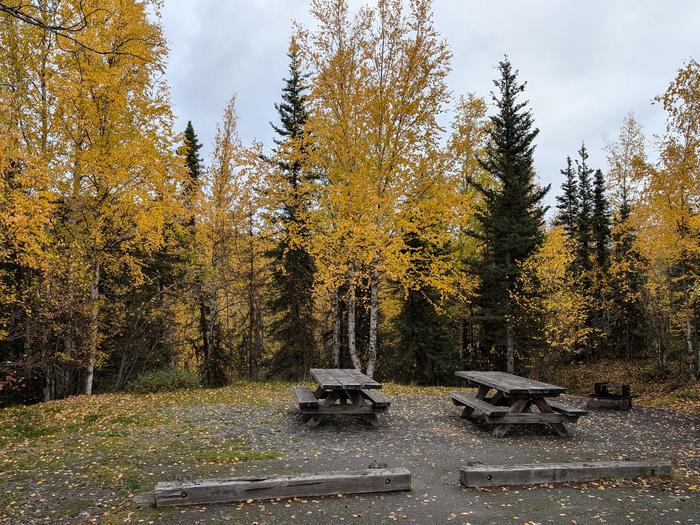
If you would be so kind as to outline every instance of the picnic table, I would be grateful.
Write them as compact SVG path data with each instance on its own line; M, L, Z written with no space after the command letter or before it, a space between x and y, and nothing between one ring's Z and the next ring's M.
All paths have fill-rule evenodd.
M316 427L326 415L349 415L365 417L374 426L378 426L379 422L377 414L384 412L389 408L390 402L379 390L383 386L370 377L355 369L327 369L312 368L309 372L318 385L315 391L305 386L295 386L294 390L301 413L309 417L306 423L309 427Z
M492 427L492 435L499 437L504 436L513 425L524 424L540 424L549 425L560 436L569 436L570 432L566 424L576 422L580 416L586 415L587 411L566 406L552 400L564 392L566 388L502 372L482 371L458 371L454 374L479 388L477 393L451 392L450 397L455 405L465 407L461 415L477 423L484 423Z

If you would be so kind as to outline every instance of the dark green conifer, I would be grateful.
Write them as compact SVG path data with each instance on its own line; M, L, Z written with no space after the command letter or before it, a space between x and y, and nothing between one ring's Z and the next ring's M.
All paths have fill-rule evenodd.
M276 317L271 326L273 336L281 345L270 364L271 372L277 376L292 379L303 378L317 361L313 307L314 261L302 241L308 236L307 213L310 204L303 187L304 182L311 179L310 172L297 157L293 162L279 161L284 188L276 188L276 193L285 196L274 214L278 233L275 246L268 254L272 260L272 296L268 304ZM275 105L280 117L280 125L271 124L279 137L275 141L278 146L285 147L292 142L298 144L302 142L305 124L308 117L306 106L306 77L301 70L300 59L294 45L288 55L290 60L289 73L282 91L282 102ZM292 240L290 234L293 229L301 239Z
M438 291L428 285L415 289L410 289L402 299L400 312L392 322L396 336L395 343L389 351L389 364L385 365L392 377L401 381L423 385L448 384L452 382L454 371L460 364L457 360L454 329L450 318L444 311L437 308L440 298ZM421 277L429 273L428 261L431 257L440 255L439 248L418 233L411 232L405 235L406 245L411 252L427 254L422 263L411 271L416 273L415 280L420 281Z
M183 150L187 172L189 178L187 187L190 188L196 184L200 183L203 171L202 166L202 160L199 155L199 151L203 145L199 142L191 121L188 121L184 134L183 145Z
M593 171L588 165L588 153L584 143L578 152L580 158L576 160L578 180L578 214L576 230L576 241L577 264L580 270L584 272L589 272L592 268L591 248L593 239L593 192L591 184L591 176Z
M648 322L646 317L643 291L646 278L644 274L645 262L636 247L636 233L629 221L631 206L624 192L619 207L614 216L614 226L611 237L612 242L611 259L615 271L612 272L611 345L616 355L630 359L637 353L646 348Z
M575 238L576 234L579 207L578 198L578 187L576 179L576 174L573 168L571 157L567 156L566 161L566 168L559 171L566 178L562 186L562 195L556 197L558 213L555 218L555 224L563 226L566 231L568 237L571 239Z
M512 318L514 314L511 298L519 273L519 264L539 247L543 239L543 227L546 210L541 201L550 187L540 188L535 182L533 161L534 141L539 131L533 124L533 118L526 101L517 100L526 87L517 81L517 74L507 57L498 64L500 78L494 81L498 93L491 94L498 112L490 120L489 139L482 165L499 183L493 187L486 187L475 181L470 181L483 196L484 204L477 214L480 230L475 234L483 243L483 261L477 267L480 283L477 302L482 324L480 347L484 356L493 348L504 350L506 368L512 371L514 364L514 339Z
M610 208L609 203L605 194L605 181L602 171L599 169L595 170L593 196L592 231L594 241L595 251L595 264L599 271L607 272L610 260L610 234L611 230L610 217Z

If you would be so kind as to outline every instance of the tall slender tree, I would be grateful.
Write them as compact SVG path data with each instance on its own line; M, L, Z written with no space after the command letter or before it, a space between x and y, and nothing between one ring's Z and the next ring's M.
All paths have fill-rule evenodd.
M602 171L597 169L594 176L593 193L592 230L594 246L594 258L597 269L606 274L609 267L610 257L610 243L611 227L610 206L605 191L605 187L606 183Z
M566 177L562 187L562 195L556 197L558 213L555 218L555 224L563 226L565 232L569 239L575 239L579 209L578 185L571 157L567 156L566 161L566 167L559 172Z
M410 221L422 219L406 206L408 196L424 194L443 179L442 163L439 139L440 127L436 118L450 98L445 79L449 69L450 51L434 27L431 2L427 0L406 3L393 0L380 0L374 8L364 8L351 17L348 0L320 0L313 2L312 11L318 23L316 30L299 32L304 52L314 79L310 95L310 117L306 127L313 138L313 163L323 174L323 184L318 185L318 204L314 210L314 233L312 247L317 266L317 282L327 289L343 287L347 326L348 352L355 368L364 367L366 375L372 376L377 366L380 286L384 282L406 276L403 231L421 226ZM358 293L367 282L369 289L369 312L367 345L357 346L356 321ZM436 280L449 280L444 266L436 264L431 267Z
M455 367L459 365L455 349L454 330L446 312L438 306L441 302L439 292L427 283L421 286L410 289L403 295L400 310L392 322L396 335L396 343L391 350L391 365L386 366L393 376L404 381L420 384L438 384L450 381ZM406 233L406 246L417 253L441 251L444 247L436 246L417 232ZM419 282L429 274L429 260L425 261L410 270L420 274L413 280ZM433 229L439 226L433 224Z
M187 176L183 190L186 205L191 216L190 221L194 223L193 205L194 195L200 188L203 182L203 176L204 170L199 152L203 145L199 141L191 121L188 121L183 138L183 144L181 152L184 156Z
M206 383L216 386L226 382L226 374L217 369L218 364L211 364L214 360L212 356L218 355L220 350L214 348L215 343L213 335L216 329L213 325L210 296L211 292L207 288L204 272L201 268L193 277L194 296L196 303L199 332L198 343L195 351L203 358L203 376ZM183 137L183 145L180 152L184 157L186 176L182 193L182 197L189 216L187 221L188 235L188 241L194 248L197 217L195 206L197 195L204 183L205 169L198 151L203 147L199 141L191 121L188 121Z
M679 375L686 379L700 377L700 345L697 334L697 324L700 314L700 206L698 198L700 191L700 62L690 58L679 70L665 92L655 99L663 105L667 115L666 133L660 149L660 165L650 171L645 184L645 199L642 207L644 236L639 236L645 246L641 249L657 268L664 266L668 268L669 282L668 291L672 309L670 334L682 334L682 344L679 340Z
M577 263L580 270L586 272L590 271L592 267L591 249L592 241L593 193L591 182L591 176L593 171L588 165L588 152L583 142L578 152L580 158L576 160L577 167L578 185L578 211L576 231L577 253Z
M645 314L644 296L645 264L637 247L637 233L631 217L632 205L637 202L637 189L646 169L645 136L632 115L626 115L617 140L607 145L608 175L614 209L611 237L612 245L610 273L612 296L611 328L610 341L616 353L629 359L633 359L633 352L641 352L647 345L647 334L649 330L649 323Z
M122 298L115 300L113 279L129 278L138 283L142 278L143 257L136 257L136 253L149 255L161 245L164 218L169 216L171 181L168 177L169 155L171 144L171 114L167 103L167 86L157 78L166 61L167 48L162 28L157 21L158 6L132 0L124 1L110 0L100 4L100 15L80 33L84 46L71 47L58 56L55 67L64 73L56 78L62 99L56 106L57 130L66 150L64 157L69 165L62 179L57 181L67 219L60 224L68 248L65 257L81 258L83 266L89 270L86 309L89 313L84 328L82 359L85 367L83 392L92 394L95 371L108 357L111 347L103 341L112 332L125 329L113 323L118 316L110 314L122 308ZM98 47L119 50L119 55L106 57L89 50Z
M278 136L276 156L278 169L273 183L276 187L272 189L273 225L276 230L276 243L268 253L272 266L272 294L269 305L271 311L276 317L271 326L273 336L280 345L271 363L271 370L275 375L287 378L299 378L305 376L316 360L316 349L313 290L315 268L313 259L307 250L309 230L307 221L310 201L306 182L312 179L311 171L304 163L304 127L308 118L306 95L307 88L306 77L302 72L298 48L293 40L289 50L289 74L282 91L282 102L275 105L280 119L280 125L271 124Z
M605 350L610 332L611 304L610 278L609 274L610 266L611 235L610 212L610 207L605 191L606 183L602 171L598 169L594 172L593 189L593 205L591 219L592 253L591 257L593 269L591 279L592 285L591 289L592 295L591 312L592 324L595 329L592 333L595 350L599 352Z
M513 320L515 313L511 298L519 273L519 264L530 256L542 242L545 208L541 203L550 186L541 188L535 183L533 162L534 142L539 130L534 127L531 111L527 107L527 101L518 101L526 83L519 83L509 60L506 56L497 66L501 77L493 82L498 92L491 95L498 111L491 119L488 143L482 165L500 183L494 188L471 181L484 198L484 205L477 215L482 231L477 234L483 242L483 262L477 267L481 280L478 303L483 323L482 349L487 352L494 346L505 346L506 368L511 373L515 366Z

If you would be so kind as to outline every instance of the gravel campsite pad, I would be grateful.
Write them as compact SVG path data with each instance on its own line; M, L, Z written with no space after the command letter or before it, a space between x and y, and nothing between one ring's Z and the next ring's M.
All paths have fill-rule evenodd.
M239 523L246 524L313 523L529 523L667 523L700 524L700 416L637 406L630 412L593 412L578 421L572 439L560 438L541 428L519 428L499 439L459 417L460 409L449 402L447 390L423 395L398 389L386 391L392 402L391 410L381 417L382 427L374 428L360 419L333 417L314 430L306 428L289 391L288 399L280 389L278 403L257 405L220 403L173 405L162 408L164 419L176 423L181 433L167 438L176 445L165 454L158 455L156 448L141 451L139 471L148 473L136 491L119 492L100 485L73 485L64 470L42 473L41 485L33 484L31 477L1 478L0 488L4 494L16 488L27 491L25 497L11 504L22 508L27 523ZM153 487L156 481L205 477L287 474L364 469L372 463L408 468L414 477L411 492L255 501L233 504L153 509L134 506L132 497ZM459 469L469 463L502 464L588 460L671 458L677 464L673 480L609 480L593 483L481 489L467 489L459 485ZM196 450L214 442L221 451L208 456L195 455L199 463L178 456L178 450ZM57 519L56 505L75 500L84 502L73 513ZM568 405L583 407L584 399L565 396Z

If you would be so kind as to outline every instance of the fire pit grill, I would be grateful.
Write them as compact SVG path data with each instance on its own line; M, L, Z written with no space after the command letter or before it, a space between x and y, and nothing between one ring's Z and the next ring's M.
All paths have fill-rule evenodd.
M589 399L587 403L587 408L592 409L629 410L632 408L632 396L629 384L618 384L607 382L595 383L593 393L588 395Z

